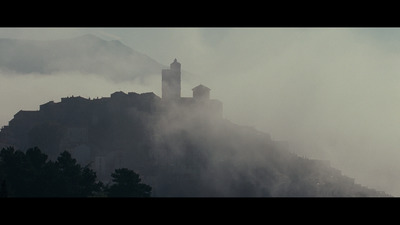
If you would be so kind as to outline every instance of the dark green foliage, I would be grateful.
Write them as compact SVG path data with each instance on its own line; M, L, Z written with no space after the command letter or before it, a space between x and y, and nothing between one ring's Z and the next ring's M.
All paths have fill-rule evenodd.
M0 197L97 197L107 197L107 192L112 197L150 197L152 188L146 184L142 184L138 174L129 169L116 169L112 175L114 184L109 187L104 187L103 183L97 180L96 173L87 165L83 167L73 158L69 152L65 151L61 153L55 162L47 160L48 156L37 147L28 149L26 153L16 150L12 147L4 148L0 151L0 180L2 181L0 189Z
M55 194L60 197L86 197L90 196L95 192L100 191L102 184L96 181L96 173L87 166L83 167L81 165L77 164L76 159L72 158L70 153L64 150L60 155L54 165L59 174L57 185L59 192Z
M108 196L111 197L150 197L152 188L148 185L141 183L141 180L138 174L133 171L126 168L122 168L120 169L116 169L114 173L111 175L113 179L114 184L107 188Z
M0 166L0 171L2 171L2 180L5 180L8 185L9 191L8 196L12 196L17 193L25 194L31 190L28 189L31 178L32 179L29 173L31 169L30 168L24 153L20 151L15 151L14 148L10 147L9 148L3 149L0 153L0 159L1 157Z
M3 198L8 197L8 193L6 181L4 179L1 184L0 191L0 198Z
M24 153L11 147L0 151L0 177L3 182L1 192L5 192L10 197L88 197L101 190L102 186L101 182L97 181L96 177L96 173L87 166L83 167L76 163L76 160L72 158L70 153L66 151L61 153L56 162L47 161L48 156L44 154L37 147L29 149Z

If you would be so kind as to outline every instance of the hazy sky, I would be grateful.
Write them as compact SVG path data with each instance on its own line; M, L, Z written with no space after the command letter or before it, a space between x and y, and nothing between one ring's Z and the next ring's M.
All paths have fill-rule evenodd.
M118 40L134 49L151 57L164 65L169 65L175 57L182 65L182 69L195 74L191 79L183 77L182 96L191 96L191 88L200 83L211 88L211 97L221 100L224 105L224 117L238 124L253 126L260 130L270 133L274 140L286 140L297 143L293 151L311 158L328 159L346 175L356 178L356 182L400 196L400 29L394 28L78 28L0 28L0 38L13 38L43 40L68 38L90 33L107 40ZM148 86L140 86L130 83L113 83L94 76L84 77L80 74L67 74L57 77L1 77L0 89L2 109L0 113L1 124L5 126L19 109L37 110L39 105L51 100L59 101L66 95L80 95L88 97L98 97L107 96L118 89L140 92L151 91L160 96L161 91L158 83L149 82Z

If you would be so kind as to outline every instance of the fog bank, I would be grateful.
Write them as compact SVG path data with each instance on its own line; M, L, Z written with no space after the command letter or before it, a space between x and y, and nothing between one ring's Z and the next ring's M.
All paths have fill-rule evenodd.
M400 51L397 39L399 29L387 29L311 28L307 29L289 28L174 28L124 29L88 29L84 31L98 33L102 30L104 36L120 38L121 42L146 53L166 66L176 57L182 64L182 69L194 73L192 78L182 76L182 96L190 96L192 88L200 83L211 88L211 97L221 100L224 105L224 118L239 124L253 126L258 129L270 133L273 140L286 140L292 143L293 151L305 157L327 159L345 174L355 178L357 182L400 197L399 135L400 131L400 77L398 76ZM111 82L97 76L70 72L57 77L32 75L21 77L0 76L1 124L5 125L18 110L37 110L40 104L66 96L102 97L117 91L153 92L160 96L161 84L159 78L155 76L142 85L138 81Z

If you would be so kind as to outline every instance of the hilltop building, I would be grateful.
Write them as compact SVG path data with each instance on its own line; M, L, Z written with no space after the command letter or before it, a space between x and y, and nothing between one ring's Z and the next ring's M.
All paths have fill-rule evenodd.
M204 115L208 115L217 117L222 118L222 113L223 109L222 104L219 100L210 99L210 91L211 89L201 84L197 86L192 89L193 93L193 97L181 97L181 64L175 59L170 65L170 69L162 69L162 99L164 103L168 106L174 103L184 108L187 113L187 109L192 109Z
M193 93L193 98L196 100L209 100L210 98L210 91L211 89L205 86L200 84L201 85L199 85L192 89Z

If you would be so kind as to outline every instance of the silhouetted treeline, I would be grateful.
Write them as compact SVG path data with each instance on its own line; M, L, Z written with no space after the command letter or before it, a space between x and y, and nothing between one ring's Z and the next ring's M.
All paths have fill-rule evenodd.
M141 183L140 176L133 171L125 168L117 169L111 175L113 178L111 184L104 184L98 180L96 174L90 167L90 165L82 166L74 159L68 151L63 151L55 161L48 160L48 156L36 147L28 149L25 153L12 147L2 148L0 155L0 182L1 180L0 193L0 197L109 197L151 197L151 186Z

